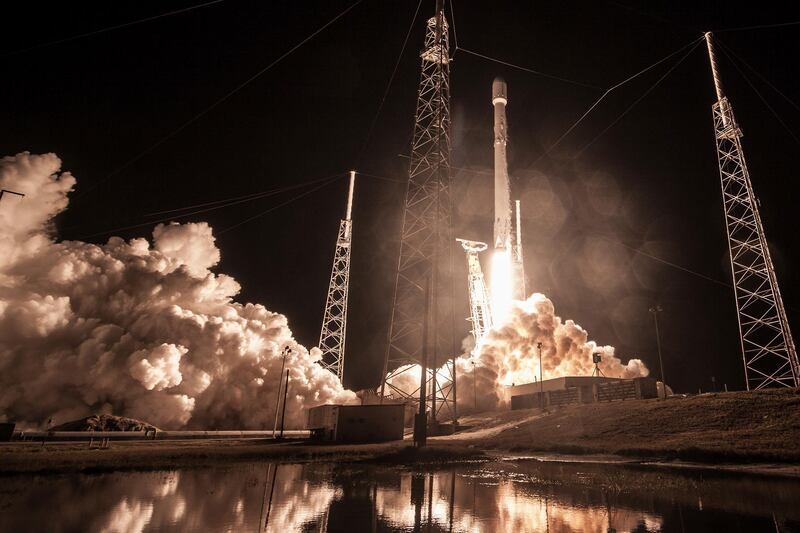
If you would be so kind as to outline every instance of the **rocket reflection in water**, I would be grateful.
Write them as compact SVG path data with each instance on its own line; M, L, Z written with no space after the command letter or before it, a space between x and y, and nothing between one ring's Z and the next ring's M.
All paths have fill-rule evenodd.
M619 465L544 463L536 461L503 461L445 467L433 472L372 465L319 463L230 465L219 468L56 477L8 478L6 490L0 493L0 531L46 531L54 533L73 531L126 531L143 533L150 531L263 531L280 533L322 531L406 532L411 531L497 533L533 531L605 533L610 532L703 530L712 522L718 531L767 531L778 525L781 531L790 531L800 518L797 504L800 488L793 480L742 476L709 477L687 472L653 471ZM620 481L626 490L608 487L608 478Z

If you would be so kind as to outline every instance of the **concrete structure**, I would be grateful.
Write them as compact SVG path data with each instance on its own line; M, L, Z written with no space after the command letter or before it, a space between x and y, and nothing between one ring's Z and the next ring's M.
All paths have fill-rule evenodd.
M405 403L399 404L367 405L338 405L328 404L309 409L307 429L311 431L312 440L332 442L382 442L403 439Z
M638 378L632 379L612 378L601 376L567 376L547 380L509 387L508 392L511 399L511 410L539 407L547 407L579 403L592 403L604 401L657 398L657 387L655 378Z

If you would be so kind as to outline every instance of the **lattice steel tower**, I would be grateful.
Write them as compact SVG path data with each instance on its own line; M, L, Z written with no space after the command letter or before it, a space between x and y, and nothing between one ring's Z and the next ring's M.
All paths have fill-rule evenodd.
M405 371L403 365L421 363L427 354L427 366L432 369L448 361L446 373L428 372L427 392L434 417L445 406L454 414L454 388L443 383L453 379L454 329L452 271L454 246L451 223L450 182L450 106L448 25L444 13L443 0L438 0L435 15L427 21L424 47L421 53L421 72L410 161L408 185L405 201L400 251L381 390L381 398L388 392L393 396L414 399L416 392L400 390L386 381ZM422 346L423 321L430 316L429 347ZM425 293L426 283L431 287L430 310L426 304Z
M772 386L800 387L800 366L785 311L758 208L758 203L752 187L741 144L742 133L737 123L730 103L723 93L710 32L705 33L717 98L717 102L712 106L726 225L747 389L754 390Z
M481 342L486 332L492 327L493 323L489 295L482 271L478 254L489 247L486 243L461 239L456 239L463 247L467 255L469 298L471 314L470 319L475 346L473 350L473 356L478 355Z
M352 231L352 206L354 189L355 171L350 171L349 188L345 218L340 221L339 229L320 336L319 346L323 356L321 364L342 380L344 368L347 312L349 286Z

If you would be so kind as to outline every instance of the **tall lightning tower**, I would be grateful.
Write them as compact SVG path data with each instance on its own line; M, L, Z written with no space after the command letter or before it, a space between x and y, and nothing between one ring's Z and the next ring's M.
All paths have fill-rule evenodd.
M454 368L452 359L455 355L452 274L453 255L450 196L450 105L448 24L445 17L443 0L437 0L435 15L427 21L424 46L421 55L421 72L410 161L408 185L405 201L400 251L380 397L384 397L388 387L393 396L414 399L415 392L398 390L388 380L404 371L405 365L420 363L425 359L429 369L434 369L447 362L449 376L428 371L427 392L434 417L446 405L454 416L453 387L445 387L443 381L452 380ZM429 316L430 322L428 346L423 346L423 323ZM431 298L426 303L425 286L430 286Z
M461 239L456 239L463 247L467 255L469 298L471 313L472 332L475 343L473 355L477 355L484 335L493 325L489 296L479 259L478 254L488 248L486 243Z
M788 322L754 193L745 160L741 142L742 133L736 121L731 104L724 95L719 75L711 33L705 33L717 101L712 107L726 226L747 389L754 390L772 386L800 387L800 365Z
M523 300L527 298L527 291L525 275L523 251L521 231L521 202L517 199L515 202L515 241L513 247L513 254L514 276L513 297L517 300Z
M350 171L350 177L345 218L341 220L337 240L320 336L319 346L323 356L321 364L342 380L344 368L347 312L349 286L352 231L352 209L355 175L355 171Z

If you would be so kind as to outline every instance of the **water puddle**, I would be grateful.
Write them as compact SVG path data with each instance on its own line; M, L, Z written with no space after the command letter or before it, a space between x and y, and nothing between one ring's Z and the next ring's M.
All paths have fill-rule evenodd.
M97 532L261 531L280 532L515 532L581 532L800 531L800 480L702 472L671 472L631 465L544 463L528 459L453 466L428 470L367 465L322 463L292 464L265 463L173 471L60 476L17 476L0 478L0 531Z

